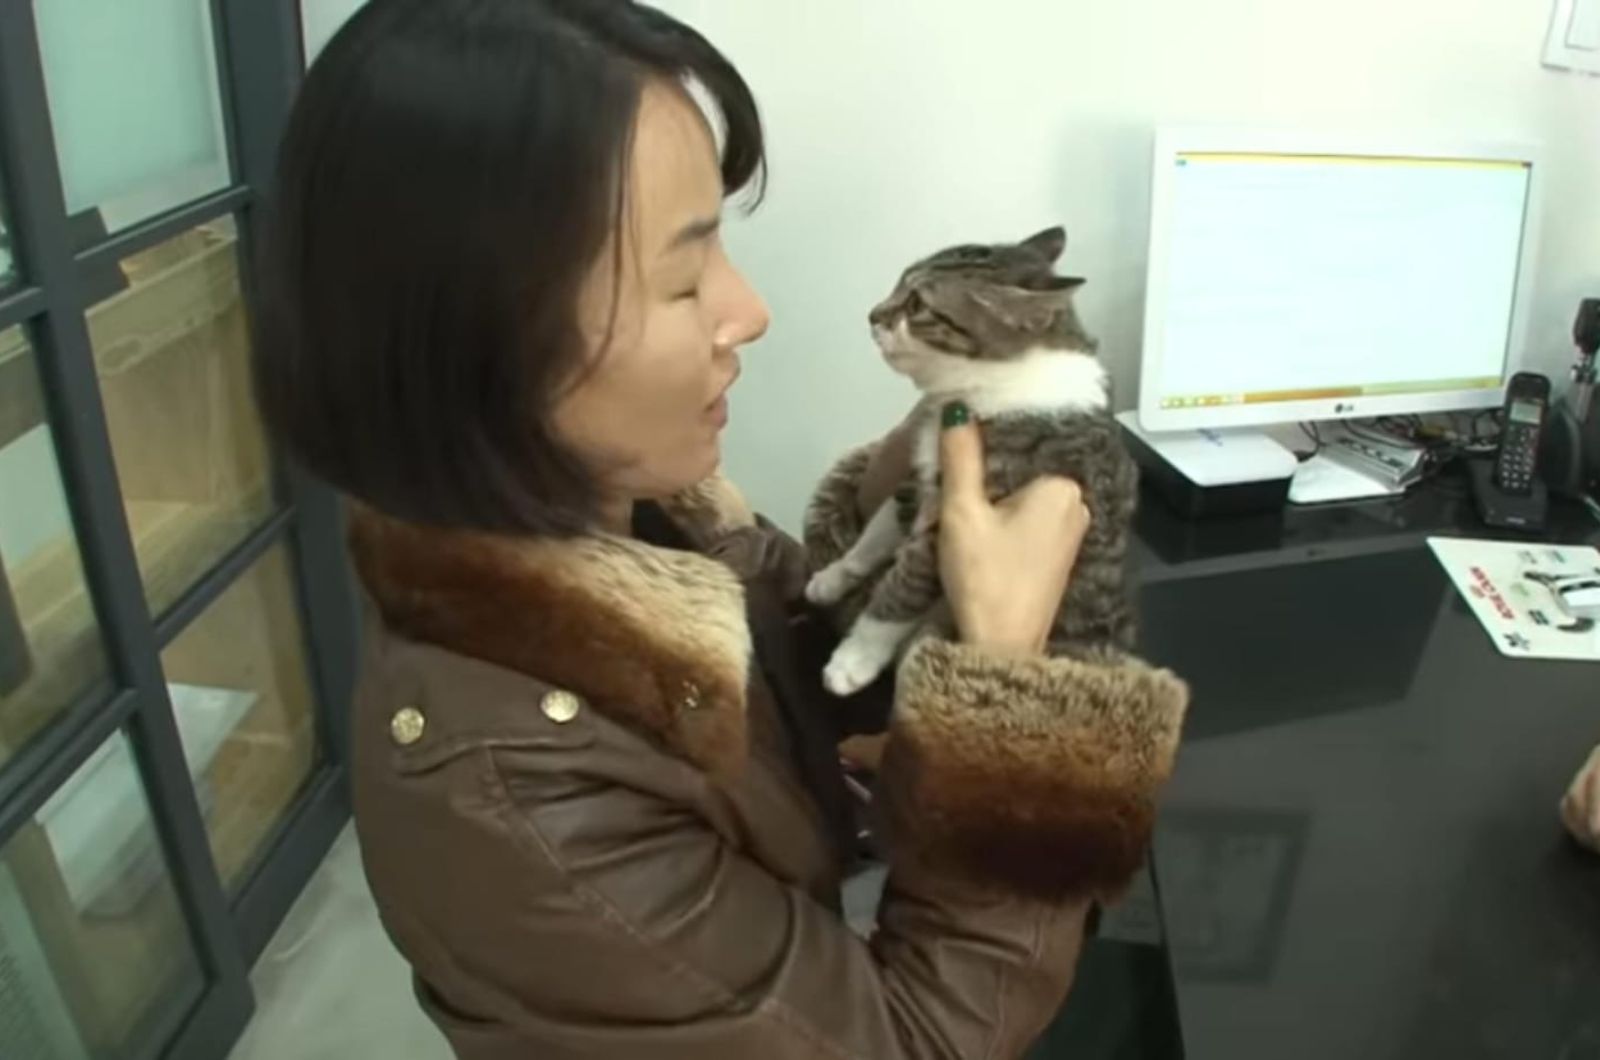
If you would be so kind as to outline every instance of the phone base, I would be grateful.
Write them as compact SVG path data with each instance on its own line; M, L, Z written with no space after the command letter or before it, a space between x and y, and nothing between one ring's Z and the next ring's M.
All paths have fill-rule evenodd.
M1541 530L1546 526L1549 504L1548 489L1544 482L1536 480L1528 494L1513 494L1505 492L1495 483L1493 461L1475 460L1468 463L1477 510L1484 523L1489 526L1527 532Z

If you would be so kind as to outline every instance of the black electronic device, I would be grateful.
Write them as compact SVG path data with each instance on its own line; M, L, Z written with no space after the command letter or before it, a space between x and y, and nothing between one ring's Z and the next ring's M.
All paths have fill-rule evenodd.
M1595 395L1597 375L1596 357L1600 350L1600 297L1582 300L1573 328L1573 340L1577 350L1577 359L1571 372L1572 384L1553 410L1545 431L1540 464L1541 474L1555 494L1568 498L1589 500L1592 505L1600 501L1600 404Z
M1600 298L1587 298L1582 301L1575 321L1573 335L1574 341L1581 353L1592 359L1600 350Z
M1550 408L1550 382L1545 376L1524 372L1514 376L1510 382L1502 414L1502 431L1499 451L1494 464L1494 485L1504 493L1520 496L1531 494L1538 479L1538 458L1540 442Z
M1467 461L1477 512L1485 524L1492 527L1527 532L1542 530L1548 518L1549 494L1544 482L1536 479L1527 493L1506 492L1497 485L1494 462L1480 459Z
M1473 461L1469 466L1476 506L1481 517L1488 526L1524 531L1534 531L1544 528L1548 512L1548 489L1539 475L1539 453L1543 430L1550 413L1550 384L1547 378L1533 373L1518 373L1509 383L1502 413L1502 434L1499 452L1493 462Z

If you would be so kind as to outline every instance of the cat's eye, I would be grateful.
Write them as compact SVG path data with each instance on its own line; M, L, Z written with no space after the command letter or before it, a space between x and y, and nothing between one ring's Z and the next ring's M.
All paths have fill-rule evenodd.
M937 315L933 309L919 293L913 291L907 298L905 304L905 314L908 319L919 324L925 324L933 320Z

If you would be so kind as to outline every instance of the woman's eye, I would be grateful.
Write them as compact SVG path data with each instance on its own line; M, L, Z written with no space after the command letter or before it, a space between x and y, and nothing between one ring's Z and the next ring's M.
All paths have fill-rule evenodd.
M700 288L698 284L675 295L673 301L685 301L698 299L700 292Z

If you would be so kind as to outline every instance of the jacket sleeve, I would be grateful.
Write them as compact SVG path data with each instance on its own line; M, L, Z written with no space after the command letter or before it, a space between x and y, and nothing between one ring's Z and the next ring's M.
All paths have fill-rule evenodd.
M1047 902L1119 898L1142 864L1152 836L1159 792L1172 771L1188 701L1188 687L1170 672L1153 668L1130 656L1107 656L1100 660L1036 657L1003 660L966 645L926 639L914 648L899 670L896 707L881 780L889 815L890 841L897 854L939 875Z
M636 755L655 753L617 738L581 744L582 721L560 730L571 747L488 744L451 765L476 779L427 804L450 819L417 823L418 842L447 837L450 862L472 868L449 895L428 887L425 912L392 913L386 920L413 960L463 987L430 1007L463 1056L505 1055L470 1048L485 1026L511 1027L548 1056L648 1056L661 1060L749 1057L766 1060L1017 1060L1061 1007L1077 964L1089 901L1123 888L1143 856L1157 788L1170 766L1186 692L1173 676L1135 663L1104 664L1061 659L1005 660L942 641L925 641L901 667L879 798L887 814L890 872L873 939L858 939L838 914L746 853L761 840L639 780ZM681 783L715 785L682 762ZM493 917L462 917L461 903L495 911Z
M902 858L912 858L941 875L982 883L999 881L1005 888L1046 901L1086 895L1107 900L1120 895L1141 865L1153 831L1157 795L1172 768L1188 703L1188 688L1175 676L1112 648L1088 658L995 659L964 645L926 639L909 653L898 671L894 718L883 766L891 836ZM844 554L862 533L858 491L880 442L849 452L832 467L815 492L805 515L805 545L812 567L821 568Z
M855 936L840 915L747 857L708 821L661 797L625 785L622 762L614 782L571 778L570 769L508 749L494 749L485 776L508 796L501 822L513 843L484 833L473 852L454 846L456 860L474 866L473 900L488 908L517 910L471 942L453 933L449 954L433 954L427 965L469 965L471 983L491 985L492 1009L477 1014L525 1034L553 1056L633 1055L672 1060L749 1057L765 1060L1012 1060L1022 1055L1064 1001L1082 941L1085 903L1039 901L999 888L961 883L909 862L892 870L872 941ZM452 1038L472 1028L443 1023Z
M1083 905L1051 905L951 884L915 871L891 874L878 931L869 943L853 934L838 913L752 862L705 824L683 818L646 794L596 790L604 812L587 813L582 801L520 813L506 824L518 837L525 862L482 880L487 906L509 901L523 907L515 925L502 925L497 944L474 952L478 982L496 982L512 1008L496 1015L563 1057L594 1046L598 1027L614 1048L599 1055L639 1055L669 1060L739 1057L786 1060L834 1057L855 1060L1011 1060L1022 1055L1063 1001L1082 941ZM558 872L563 889L510 893L531 870ZM581 934L571 946L549 945L567 930ZM557 1046L571 1035L571 1053Z
M1001 732L985 732L969 755L940 748L940 725L959 714L982 713L1004 695L1007 716L1062 721L1066 710L1119 709L1099 697L1128 694L1128 686L1051 662L1035 672L946 645L924 644L908 661L883 785L894 819L890 875L873 940L855 937L838 914L744 855L723 829L681 804L630 783L629 748L590 747L569 758L547 750L486 747L479 774L499 824L463 848L457 831L451 859L473 866L472 902L515 913L484 924L477 940L452 935L451 952L430 955L426 966L467 966L472 983L492 985L489 1019L516 1028L557 1056L590 1054L651 1056L665 1060L738 1056L775 1060L830 1057L858 1060L1013 1060L1023 1054L1064 1001L1081 946L1087 897L1136 864L1137 821L1124 830L1116 815L1139 801L1134 792L1117 805L1058 778L1076 756L1106 750L1020 731L1010 751L985 742ZM1088 795L1076 812L1052 807Z

